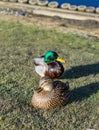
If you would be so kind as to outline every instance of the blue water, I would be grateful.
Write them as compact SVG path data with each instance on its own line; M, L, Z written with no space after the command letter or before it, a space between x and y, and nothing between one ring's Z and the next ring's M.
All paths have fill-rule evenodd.
M70 3L72 5L78 5L76 6L80 5L84 5L89 6L99 7L99 0L48 0L49 2L53 1L57 1L59 4L60 5L63 3Z

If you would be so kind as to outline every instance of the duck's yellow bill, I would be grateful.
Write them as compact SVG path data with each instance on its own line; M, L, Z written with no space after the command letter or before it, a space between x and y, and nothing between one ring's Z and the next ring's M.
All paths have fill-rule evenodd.
M56 60L60 62L65 63L66 61L62 58L58 56Z

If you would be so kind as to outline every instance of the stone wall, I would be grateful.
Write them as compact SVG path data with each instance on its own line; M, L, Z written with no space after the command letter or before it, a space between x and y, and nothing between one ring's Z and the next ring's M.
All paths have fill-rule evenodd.
M55 1L53 2L49 2L46 0L0 0L0 1L9 2L16 2L23 3L27 4L34 5L44 6L52 8L59 8L59 7L59 3ZM63 3L60 7L62 10L68 10L77 11L84 12L88 13L86 12L93 13L97 13L98 15L99 11L99 7L96 8L91 6L89 7L88 7L84 5L76 6L77 5L72 5L69 3Z

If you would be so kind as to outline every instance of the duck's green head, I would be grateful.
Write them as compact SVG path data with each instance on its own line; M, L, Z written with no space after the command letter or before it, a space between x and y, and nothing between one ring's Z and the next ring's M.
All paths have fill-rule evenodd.
M61 61L59 62L65 63L65 60L60 57L59 56L55 51L50 51L46 52L46 54L44 56L44 62L48 63L52 62L56 60L57 61Z

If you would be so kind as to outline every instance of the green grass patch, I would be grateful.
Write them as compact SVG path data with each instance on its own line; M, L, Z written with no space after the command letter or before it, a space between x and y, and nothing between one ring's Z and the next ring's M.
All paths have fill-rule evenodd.
M66 33L59 32L52 30L43 29L39 27L35 27L28 25L23 25L19 23L14 23L1 21L0 24L0 130L82 130L93 129L98 130L98 126L99 120L98 116L99 112L99 52L99 39L94 38L90 37L86 37L70 33ZM70 83L71 95L70 102L64 107L46 111L42 110L35 109L31 104L31 100L33 93L33 87L38 85L39 77L34 71L33 58L37 56L43 55L47 50L53 50L57 51L60 55L66 59L66 64L64 64L65 70L64 75L59 79L64 82L69 81Z

